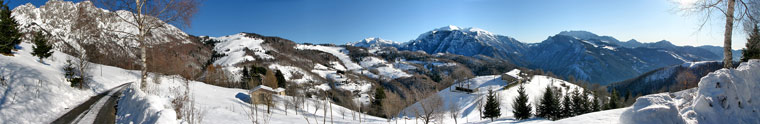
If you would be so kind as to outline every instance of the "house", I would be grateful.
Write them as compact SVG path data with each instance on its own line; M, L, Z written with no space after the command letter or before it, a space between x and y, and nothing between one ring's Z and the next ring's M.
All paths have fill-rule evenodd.
M271 97L272 94L285 95L285 89L281 88L278 88L274 89L270 87L263 85L259 85L251 90L251 102L255 104L261 104L270 103L272 98Z
M505 81L506 82L517 82L518 80L519 79L507 73L505 73L501 75L501 79Z

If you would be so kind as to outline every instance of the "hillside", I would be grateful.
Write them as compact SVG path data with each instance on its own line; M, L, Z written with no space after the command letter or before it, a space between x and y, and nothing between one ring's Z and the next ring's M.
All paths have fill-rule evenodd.
M709 73L721 69L723 66L722 62L708 61L703 61L699 62L689 62L682 64L665 67L648 72L634 78L608 85L609 89L614 89L621 93L630 95L632 97L662 92L679 91L696 87L701 78L707 75ZM740 63L735 63L737 67Z
M494 123L531 123L548 121L544 119L534 119L523 122L514 120L512 109L513 102L517 95L518 86L513 86L503 89L508 85L516 82L508 82L502 79L500 75L490 75L486 76L480 76L464 81L462 85L471 87L477 91L470 93L454 90L455 85L441 91L433 95L438 95L442 101L441 105L443 113L440 113L446 117L441 120L435 120L436 123L453 123L454 119L449 117L450 105L457 105L459 115L457 120L461 123L492 123L488 119L481 119L478 109L479 102L485 102L486 96L489 90L493 90L500 100L501 113L501 117L497 119ZM539 103L546 87L551 86L559 89L562 97L571 91L579 90L583 92L583 88L574 84L558 79L541 75L531 76L528 82L524 83L526 93L528 93L529 103L535 105ZM419 112L423 111L419 102L404 109L399 115L401 117L415 118L415 111ZM519 70L513 70L505 74L507 75L518 78ZM535 108L534 106L532 112L536 112ZM427 99L431 99L430 95Z

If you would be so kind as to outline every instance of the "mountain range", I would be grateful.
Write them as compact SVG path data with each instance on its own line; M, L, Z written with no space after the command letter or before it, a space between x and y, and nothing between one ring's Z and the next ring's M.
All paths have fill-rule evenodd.
M384 41L373 45L361 41L347 44L364 47L394 47L400 50L421 51L432 54L437 53L448 53L469 56L477 56L481 55L506 60L518 66L547 71L565 78L572 78L600 84L607 84L632 78L655 69L686 62L718 60L722 60L722 50L718 50L716 46L702 46L698 47L688 46L677 46L665 40L651 43L641 43L634 39L624 42L609 36L602 36L586 31L563 31L538 43L527 43L521 42L511 37L494 34L479 28L462 28L455 26L446 26L423 33L416 39L403 43ZM740 52L734 51L734 56L741 56ZM399 45L387 45L389 44L401 44Z

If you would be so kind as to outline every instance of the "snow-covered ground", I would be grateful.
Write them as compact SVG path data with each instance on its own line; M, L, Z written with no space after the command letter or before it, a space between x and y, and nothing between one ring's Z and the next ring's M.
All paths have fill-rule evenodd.
M57 50L50 58L44 60L44 64L37 61L38 59L30 54L33 45L28 43L20 43L21 49L14 52L14 56L4 56L0 55L0 76L4 77L8 80L7 85L0 85L0 122L7 123L48 123L62 115L66 112L95 95L124 83L137 80L140 72L136 71L125 70L115 67L93 64L91 72L93 80L89 85L89 89L80 90L72 87L65 80L62 68L65 64L67 59L74 58Z
M535 119L524 121L520 121L514 120L512 110L512 104L517 95L518 86L510 87L508 90L503 87L512 82L506 82L502 80L500 75L491 75L489 76L479 76L465 81L465 87L469 86L473 89L477 89L477 91L471 94L466 93L453 90L454 86L448 88L440 91L435 95L439 95L444 103L442 106L447 116L444 120L439 121L445 123L454 123L454 119L448 116L449 114L449 104L456 103L461 110L457 121L460 123L537 123L547 121L543 119ZM547 86L552 86L560 89L564 95L568 90L573 91L577 88L583 92L583 88L568 82L562 80L540 75L534 75L529 81L524 84L526 93L528 94L530 104L538 104ZM500 98L501 116L497 121L491 122L487 119L481 119L477 107L478 101L482 100L484 103L489 89L494 91L499 98ZM413 111L420 108L420 103L416 103L406 108L398 115L402 117L405 116L410 118L414 118ZM507 73L509 75L517 75L520 70L514 70Z
M344 48L340 47L324 46L318 45L302 45L300 44L294 47L297 49L302 50L315 50L324 52L329 53L338 58L339 58L347 70L352 70L361 69L360 65L350 60L352 59L347 55L348 50Z
M91 89L80 90L69 86L69 82L65 82L61 68L69 56L58 51L50 58L45 60L46 64L38 62L36 57L30 55L32 44L22 42L20 50L15 52L13 56L0 56L0 74L9 79L7 86L0 87L0 122L7 123L48 123L54 120L72 108L99 93L128 82L137 82L139 78L139 72L95 64L92 71L93 82L89 84ZM248 90L218 87L195 81L187 81L178 76L161 76L154 78L155 74L150 74L145 91L139 89L139 83L133 83L128 86L119 102L117 117L117 123L181 123L188 120L178 118L171 101L177 97L179 92L185 92L184 86L188 86L191 98L197 110L203 123L251 123L249 116L250 109L247 103L242 100L240 96L247 96ZM307 98L303 109L299 110L297 116L291 106L287 111L287 115L283 105L291 97L275 95L276 106L272 108L272 114L267 119L272 123L302 123L320 121L324 121L324 108L320 108L314 115L314 106L324 103L319 100ZM352 119L351 110L335 105L327 105L332 107L332 113L327 109L327 122L333 121L337 123L359 123L358 118ZM384 123L386 119L365 115L363 122L372 123ZM261 112L266 111L266 107L258 106L257 110ZM303 114L304 110L308 110L307 114Z

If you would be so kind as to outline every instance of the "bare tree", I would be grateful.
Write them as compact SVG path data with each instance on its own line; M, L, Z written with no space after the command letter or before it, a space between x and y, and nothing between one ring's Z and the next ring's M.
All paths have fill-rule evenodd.
M92 64L88 61L87 62L87 58L85 54L79 54L76 58L78 59L73 59L69 58L69 60L74 60L74 65L77 70L75 73L78 75L81 80L81 81L79 84L79 88L81 89L87 84L88 84L92 77L90 72L92 68Z
M424 119L423 120L425 124L429 124L432 120L441 119L440 117L443 110L442 111L442 106L443 102L441 97L436 94L434 94L429 97L421 102L420 103L422 111L419 113L418 118Z
M401 105L400 100L401 102L401 98L397 94L388 92L385 99L384 98L382 102L383 111L386 117L387 117L387 121L390 122L397 114L401 109L402 108L398 105Z
M448 104L449 114L454 120L455 122L455 124L458 123L457 120L457 119L459 115L459 111L462 109L459 107L459 105L458 101L453 101Z
M715 10L717 10L723 14L720 16L725 16L724 46L724 68L733 68L732 59L732 51L731 47L732 41L732 33L735 26L734 25L735 22L741 23L744 22L757 22L757 16L753 11L757 11L760 7L756 4L758 4L758 0L699 0L686 7L682 8L682 11L689 13L704 13L705 18L704 22L700 26L700 30L704 25L708 21ZM744 23L745 25L751 23Z
M315 123L318 123L318 111L322 106L321 101L318 99L316 99L312 105L313 108L315 109L313 117L314 117Z
M482 120L483 116L482 117L483 109L483 102L482 98L484 97L479 97L481 98L477 100L479 101L475 104L477 104L477 109L479 114L479 118L481 118Z
M122 21L127 22L131 26L137 29L137 33L131 32L122 32L126 35L128 35L133 39L137 40L141 50L141 61L142 65L141 74L142 74L141 81L141 86L145 86L147 75L147 51L146 53L148 36L153 33L152 30L172 24L180 26L190 26L193 15L197 12L200 2L195 0L100 0L101 5L110 10L123 10L131 12L131 16L124 17L120 15L117 15Z

